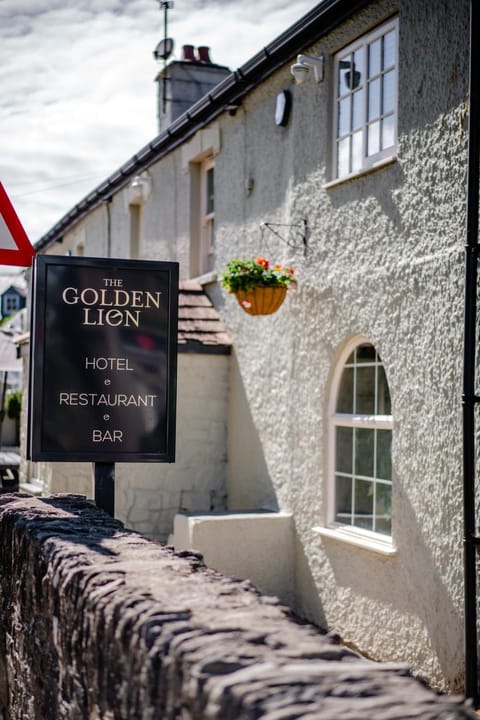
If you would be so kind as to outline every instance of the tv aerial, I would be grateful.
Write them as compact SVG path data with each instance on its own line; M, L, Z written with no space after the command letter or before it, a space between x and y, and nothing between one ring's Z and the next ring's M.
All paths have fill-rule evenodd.
M166 109L167 95L166 88L166 71L167 61L172 54L174 49L174 42L173 38L168 37L167 29L168 27L168 11L173 8L174 4L173 0L158 0L160 9L163 10L164 18L164 28L163 39L158 43L153 52L154 60L163 60L163 87L162 98L163 112L165 113Z

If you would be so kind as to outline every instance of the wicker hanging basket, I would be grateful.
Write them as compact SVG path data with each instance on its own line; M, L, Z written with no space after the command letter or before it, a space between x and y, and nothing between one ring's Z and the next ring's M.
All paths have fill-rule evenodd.
M245 312L251 315L267 315L276 312L282 304L286 296L287 288L282 286L276 287L268 287L258 286L249 290L241 290L234 293L239 304Z

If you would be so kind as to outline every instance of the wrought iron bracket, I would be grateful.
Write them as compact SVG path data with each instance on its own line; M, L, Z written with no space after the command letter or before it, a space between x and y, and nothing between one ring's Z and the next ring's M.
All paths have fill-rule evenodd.
M284 223L264 222L260 224L262 236L262 240L265 240L264 231L267 230L277 237L291 249L296 250L302 246L305 257L307 255L308 245L308 222L305 217L298 223ZM277 229L282 227L282 230Z

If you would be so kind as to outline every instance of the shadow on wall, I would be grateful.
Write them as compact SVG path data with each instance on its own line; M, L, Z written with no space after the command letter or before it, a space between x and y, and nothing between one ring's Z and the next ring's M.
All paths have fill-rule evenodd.
M332 629L328 627L324 609L314 577L310 569L311 565L300 535L294 522L294 587L295 591L294 610L303 618L327 631Z
M269 474L258 432L255 426L235 353L232 352L230 374L230 392L228 426L228 454L227 501L229 510L262 510L279 511L276 493Z
M402 517L403 530L397 544L398 554L394 557L386 557L324 538L323 543L334 577L344 616L344 622L351 625L363 614L362 620L368 633L367 625L371 625L370 643L374 641L380 649L374 656L382 655L381 659L407 662L415 672L425 675L437 665L443 678L433 677L434 684L445 685L445 691L458 693L463 691L463 616L452 602L452 596L423 534L414 509L403 492L397 500L397 516ZM380 633L381 637L373 640L375 635ZM347 620L351 607L351 619Z

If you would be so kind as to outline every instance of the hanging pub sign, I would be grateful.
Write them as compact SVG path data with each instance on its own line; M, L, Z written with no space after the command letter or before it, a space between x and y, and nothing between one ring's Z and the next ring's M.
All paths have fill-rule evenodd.
M34 261L28 435L29 460L113 462L173 462L175 455L175 423L178 299L178 263L38 255Z

